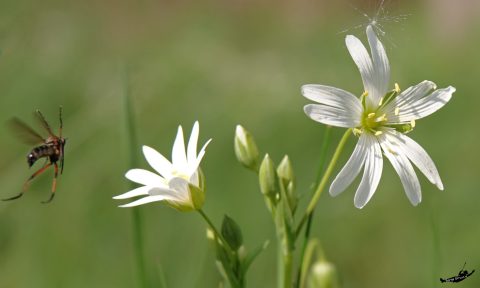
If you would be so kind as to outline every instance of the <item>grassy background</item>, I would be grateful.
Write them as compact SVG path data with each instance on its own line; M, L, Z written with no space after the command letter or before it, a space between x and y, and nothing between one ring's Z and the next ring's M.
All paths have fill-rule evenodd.
M5 0L0 2L0 124L15 116L33 124L31 112L38 108L45 114L53 127L57 126L58 105L64 105L64 133L67 138L65 172L59 179L57 198L49 206L38 203L48 198L52 171L40 177L22 199L0 204L0 287L134 287L136 282L132 243L130 210L115 207L121 203L110 198L128 190L128 181L122 176L128 168L127 143L123 96L127 84L131 90L140 144L150 145L169 157L177 125L182 124L188 134L194 121L199 119L201 142L213 137L202 165L207 178L208 192L204 210L218 223L226 212L242 226L247 247L252 248L267 239L274 240L274 232L254 176L236 162L233 152L234 125L240 123L253 133L262 152L269 152L277 163L286 152L292 158L304 207L308 199L306 192L314 178L323 127L307 118L301 110L306 101L298 92L302 84L319 83L340 87L358 94L362 92L360 76L344 45L345 28L365 41L364 29L352 28L366 20L352 6L374 13L372 1L352 1L335 4L307 1L107 1L53 1ZM321 240L329 258L338 267L343 287L439 287L438 277L454 276L466 260L468 269L480 269L479 228L480 213L478 131L480 99L478 95L480 25L472 22L458 33L451 33L436 26L435 1L403 1L385 6L392 15L411 14L406 21L388 23L384 40L392 67L392 84L397 81L403 89L426 79L435 81L439 87L453 85L458 89L451 102L437 113L421 121L410 135L430 153L439 170L446 188L442 193L420 176L424 201L416 208L409 204L397 175L387 161L380 185L371 202L362 211L353 207L354 186L335 199L325 194L319 202L312 233ZM218 277L205 236L205 225L196 213L179 213L157 203L141 207L145 220L145 236L149 274L153 283L163 274L169 287L216 287ZM19 192L25 179L31 174L24 158L31 148L20 143L4 126L0 131L0 195L3 199ZM275 248L273 244L256 262L247 276L250 287L273 287L275 279ZM461 287L479 287L480 279L475 273ZM345 162L355 142L352 138L340 163ZM339 139L343 129L334 129L332 147ZM129 84L124 77L125 66L130 72Z

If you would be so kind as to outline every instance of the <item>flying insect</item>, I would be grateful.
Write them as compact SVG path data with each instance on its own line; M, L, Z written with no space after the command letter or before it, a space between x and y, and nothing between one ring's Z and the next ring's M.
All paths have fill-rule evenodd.
M459 275L455 276L445 279L440 278L440 280L442 283L447 282L458 282L462 281L472 275L475 271L475 270L470 271L472 272L468 272L468 270L464 270L466 263L466 261L464 265L458 274Z
M49 167L53 166L54 170L54 175L51 192L49 199L41 203L48 203L52 201L55 195L57 183L58 172L63 173L64 161L64 148L67 140L62 135L63 124L62 115L62 105L59 108L59 125L58 136L53 133L48 123L42 113L37 109L34 114L36 118L49 135L45 138L43 137L33 129L18 118L12 118L9 122L9 124L15 134L26 143L33 145L38 145L33 148L27 156L27 161L30 168L41 158L45 158L45 162L42 167L30 176L24 183L22 191L18 195L1 200L8 201L18 199L27 191L31 181L36 177L46 171ZM60 164L60 170L58 163Z

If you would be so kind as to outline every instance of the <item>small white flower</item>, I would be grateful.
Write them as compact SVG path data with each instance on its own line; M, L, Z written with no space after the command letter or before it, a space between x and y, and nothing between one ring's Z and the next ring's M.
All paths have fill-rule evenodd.
M420 171L442 191L443 185L433 161L422 147L404 134L412 130L415 126L415 120L428 116L444 106L451 98L455 88L451 86L437 90L435 83L428 81L424 81L401 92L396 83L393 90L388 90L390 75L389 62L383 46L370 25L366 30L372 58L359 39L351 35L346 36L346 45L354 61L358 67L363 81L364 91L360 99L345 90L322 85L303 85L302 90L303 96L320 104L309 104L304 107L305 113L315 121L328 125L347 128L352 128L359 140L350 158L330 186L330 195L335 196L341 193L350 185L364 167L363 176L355 194L354 203L357 208L363 208L372 197L379 183L383 167L383 161L382 152L389 160L399 176L409 200L414 206L421 202L421 191L419 182L411 163L415 164Z
M205 149L211 139L206 142L197 155L197 145L199 133L199 125L197 120L193 127L187 148L185 149L184 137L182 127L179 126L177 135L172 150L172 163L154 149L147 146L143 146L143 153L147 161L156 173L151 172L143 169L131 169L125 175L126 178L134 182L144 185L121 195L113 197L115 199L123 199L140 196L145 196L145 197L120 207L131 207L157 201L165 201L171 206L180 210L190 210L197 209L203 202L204 192L203 181L199 165L205 153Z

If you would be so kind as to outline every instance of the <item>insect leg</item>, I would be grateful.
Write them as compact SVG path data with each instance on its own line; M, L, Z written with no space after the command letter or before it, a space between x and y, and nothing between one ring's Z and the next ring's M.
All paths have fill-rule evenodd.
M58 173L58 166L56 162L54 164L53 162L54 168L54 177L52 185L52 192L49 199L47 201L43 201L41 202L45 204L48 203L52 201L55 195L57 181Z
M4 199L2 199L2 201L6 201L13 200L20 198L27 190L30 182L37 176L44 172L47 168L51 166L51 163L49 163L47 164L38 170L29 177L25 183L24 183L22 192L19 194L10 198Z

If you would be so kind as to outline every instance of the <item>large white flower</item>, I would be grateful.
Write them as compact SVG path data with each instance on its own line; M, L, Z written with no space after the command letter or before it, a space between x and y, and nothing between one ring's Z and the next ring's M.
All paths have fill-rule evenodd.
M433 161L422 147L404 134L415 128L415 120L428 116L444 106L451 98L455 88L450 86L443 89L436 89L436 85L430 81L424 81L401 92L396 83L393 90L388 89L390 74L389 62L383 46L370 25L366 30L371 52L371 57L359 39L351 35L346 36L346 45L354 61L358 67L362 78L365 92L359 98L348 92L337 88L321 85L303 85L302 90L303 96L320 104L309 104L304 107L305 113L315 121L325 124L338 127L353 128L354 134L360 138L350 158L331 184L330 189L330 195L336 196L346 189L353 181L363 168L363 176L355 194L354 203L357 208L363 208L372 197L379 183L383 167L383 161L382 152L389 160L400 178L408 198L413 205L417 205L421 200L421 191L419 182L411 163L415 165L438 189L443 190L443 185Z
M187 148L185 149L184 137L182 127L179 126L177 135L172 150L172 163L154 149L147 146L143 146L143 153L150 166L154 169L156 173L151 172L143 169L131 169L124 176L134 182L144 185L118 196L112 197L115 199L123 199L140 196L145 196L145 197L120 207L131 207L157 201L165 201L171 206L180 210L190 210L197 209L203 204L204 196L204 190L203 177L199 167L201 161L205 153L205 149L211 139L206 142L197 155L197 145L199 133L199 125L197 120L193 127Z

